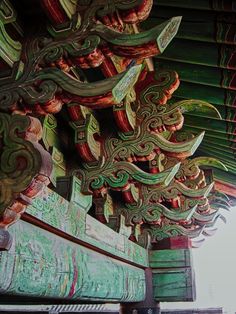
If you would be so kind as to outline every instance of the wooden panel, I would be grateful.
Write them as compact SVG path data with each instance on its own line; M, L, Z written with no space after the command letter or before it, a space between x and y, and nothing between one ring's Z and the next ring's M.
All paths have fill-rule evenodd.
M196 296L195 289L195 285L194 276L193 272L191 268L174 268L166 270L157 269L153 270L153 284L154 298L158 301L166 301L170 302L181 301L194 301Z
M179 249L175 250L171 249L170 249L165 250L149 251L149 259L150 267L155 268L164 268L187 267L191 267L192 263L192 258L191 251L188 249Z
M10 231L13 238L13 244L9 252L0 252L0 281L1 293L8 293L17 295L60 298L85 300L116 301L130 301L135 302L143 300L145 296L145 275L143 270L116 260L73 243L23 221L20 222L10 227Z
M166 250L157 250L149 252L150 266L152 268L153 278L153 286L154 296L155 300L160 301L174 302L177 301L191 301L195 299L195 283L193 270L192 263L192 255L190 249L178 249L174 250L168 249Z

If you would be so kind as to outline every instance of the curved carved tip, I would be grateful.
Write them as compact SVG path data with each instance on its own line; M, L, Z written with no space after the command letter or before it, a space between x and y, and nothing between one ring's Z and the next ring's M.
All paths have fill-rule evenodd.
M202 232L203 235L208 236L213 236L216 232L218 229L219 228L214 228L216 229L207 229Z
M205 135L205 131L203 131L198 135L197 136L197 137L200 142L200 144L203 139Z
M205 133L205 131L202 132L194 138L191 140L190 141L192 144L191 151L191 155L193 155L201 143L204 137Z
M160 34L157 38L157 44L160 51L162 53L166 48L175 36L177 34L182 18L182 16L177 16L170 19L166 22L162 23L159 27L164 26L164 28Z
M119 165L124 168L122 169L127 169L133 179L137 180L139 182L143 183L147 185L157 185L168 186L170 183L174 178L180 167L181 162L175 165L175 166L157 174L147 173L139 168L135 165L131 164L130 165L126 162L120 162Z
M180 213L176 213L176 214L178 217L179 218L175 221L185 220L183 221L190 221L196 211L197 207L197 205L195 205L195 206L186 211ZM175 220L174 218L173 220Z
M221 200L223 201L213 200L210 204L210 206L214 209L218 209L216 210L223 209L229 211L231 210L231 206L228 202Z
M222 209L228 211L228 212L231 211L231 207L230 207L219 205L219 209Z
M188 113L193 112L195 115L195 112L198 116L200 112L204 116L212 118L221 119L222 119L222 117L219 111L211 104L207 102L201 100L195 99L190 99L186 100L183 100L176 103L175 104L176 106L177 104L183 113Z
M198 207L198 205L195 205L195 206L189 209L189 213L187 221L188 220L190 220L192 218L196 211Z
M199 212L194 213L194 218L200 223L209 223L214 222L215 219L217 215L217 211L213 212L209 214L203 214L197 213Z
M182 18L181 16L177 16L170 19L161 24L156 26L149 30L139 33L131 34L121 33L114 30L102 24L97 24L94 30L101 37L110 43L110 49L117 55L136 59L149 57L154 56L163 52L175 36L177 32Z
M215 183L215 182L210 183L212 184L207 185L204 192L205 192L204 195L204 197L207 197L213 188Z
M168 169L165 171L164 171L167 175L163 183L164 183L165 186L168 186L173 179L176 174L179 170L181 165L181 163L177 163L177 164L172 167L173 168Z
M172 209L172 210L169 209L163 205L158 204L160 206L156 205L156 208L160 207L159 208L164 216L173 221L177 222L184 221L188 221L191 219L197 208L197 205L190 209L183 212L180 212Z
M10 249L12 245L13 239L11 235L7 230L0 228L0 251L10 250L8 249Z
M200 248L205 241L205 239L202 239L200 240L195 241L197 240L193 241L192 240L192 244L191 247L194 248Z
M222 215L220 215L219 218L220 219L226 224L227 223L227 219Z
M115 103L120 103L128 93L135 84L137 81L141 71L142 67L142 65L137 65L132 67L124 74L124 75L112 90L112 93Z
M202 198L202 197L206 198L209 194L214 186L214 182L211 183L211 184L204 186L206 187L195 189L187 188L185 185L179 182L175 182L175 185L180 192L184 195L189 197L198 198Z
M220 169L226 171L228 171L228 169L224 164L224 163L217 159L216 158L203 156L204 157L198 157L193 159L192 161L195 165L200 166L208 166Z
M157 144L157 146L161 148L165 153L171 156L179 158L185 158L193 155L201 143L203 139L205 132L201 132L200 134L193 138L189 140L181 142L171 142L162 137L160 134L154 134L152 135Z

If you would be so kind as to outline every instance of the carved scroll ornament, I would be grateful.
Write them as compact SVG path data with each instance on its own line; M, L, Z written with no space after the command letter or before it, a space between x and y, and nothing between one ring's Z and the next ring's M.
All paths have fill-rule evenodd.
M52 169L51 157L38 142L40 140L42 131L40 122L35 118L27 116L15 115L11 115L0 113L0 157L1 161L0 166L0 227L4 228L18 219L23 212L26 206L31 202L31 198L36 196L49 181L49 177Z
M113 106L120 103L124 98L130 89L122 90L122 84L129 82L131 89L136 83L140 70L139 66L135 66L123 73L96 83L88 83L82 82L77 78L72 69L77 67L84 68L97 67L101 65L105 59L107 54L115 54L132 58L141 59L160 53L170 41L176 33L181 19L177 17L158 26L149 31L137 34L127 34L116 31L98 22L95 17L109 12L113 13L117 9L121 9L124 14L127 9L135 10L136 14L142 16L141 11L144 13L143 17L147 15L152 5L151 1L134 1L130 2L118 1L109 3L102 1L91 1L78 4L77 18L81 17L81 23L77 23L70 31L63 40L44 37L29 38L22 49L21 60L24 64L24 72L18 79L13 78L6 83L0 84L0 108L5 111L12 111L17 110L26 113L35 112L40 114L55 113L59 111L64 103L77 102L82 105L94 108L101 108ZM55 5L49 1L43 1L43 7L50 11ZM58 18L60 21L60 10L56 5L55 10L59 12ZM74 8L73 3L70 4ZM60 34L64 33L60 30Z

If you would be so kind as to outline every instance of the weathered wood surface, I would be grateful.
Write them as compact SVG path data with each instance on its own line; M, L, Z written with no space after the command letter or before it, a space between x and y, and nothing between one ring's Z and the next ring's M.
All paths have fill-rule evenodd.
M91 205L91 197L80 194L78 194L76 189L77 183L79 187L79 179L73 178L75 188L70 202L48 188L44 189L43 193L38 197L34 199L31 205L27 206L26 213L34 217L40 221L69 235L76 239L83 241L105 251L139 265L146 266L148 265L148 260L147 251L143 248L129 240L127 236L122 233L119 234L87 214L86 213Z
M24 62L23 72L0 82L0 111L45 116L43 142L51 154L54 165L53 173L50 178L55 187L55 192L47 189L27 207L27 212L19 224L10 228L14 241L9 253L3 252L0 256L0 291L11 294L96 301L137 302L145 297L144 273L142 269L149 265L147 251L133 242L147 247L161 240L183 236L196 237L201 234L209 235L214 224L219 215L217 205L210 200L213 183L200 166L224 166L211 158L186 160L193 155L203 139L204 132L181 139L177 132L183 127L185 111L188 128L192 125L191 112L198 112L196 129L209 120L204 118L204 113L215 122L213 127L222 128L228 119L227 132L234 136L234 119L235 87L233 71L198 68L197 73L195 66L188 66L181 71L184 61L177 66L184 81L176 95L178 99L193 97L193 93L220 106L222 101L233 108L229 114L223 115L223 119L211 105L195 104L191 102L167 102L179 85L177 72L168 71L148 71L147 67L141 65L144 58L160 54L172 40L178 29L181 17L176 17L139 34L137 23L144 20L150 12L153 0L113 1L112 5L105 0L93 1L71 0L65 1L43 0L39 3L50 21L50 25L40 24L41 37L27 38L22 43L23 48L21 57ZM162 250L151 254L150 264L153 268L154 295L156 300L190 300L194 298L194 281L189 250ZM187 39L192 31L196 34L190 40L204 40L204 49L211 47L207 57L211 59L209 66L220 63L220 68L235 68L230 56L232 49L227 50L226 43L232 44L232 24L215 23L214 18L208 21L204 16L204 23L196 21L189 27L190 22L184 22L177 37ZM53 116L46 115L59 113L58 120L70 137L69 124L75 132L74 143L65 143L64 133L57 133ZM9 248L11 237L1 237L0 242L4 249ZM218 42L224 43L219 57L213 51ZM81 178L61 178L56 186L56 177L73 174ZM194 59L205 64L195 51L188 61ZM127 31L126 23L133 24L135 32ZM31 196L35 186L25 188ZM103 224L88 214L89 209ZM233 154L226 151L225 155L229 161ZM181 49L176 49L175 58L179 58ZM198 91L194 89L196 83L202 83ZM69 156L76 148L78 156ZM220 201L227 208L227 201ZM24 10L18 9L24 18ZM226 92L218 87L229 88ZM96 207L91 208L92 199ZM67 110L61 110L64 104Z
M9 252L1 252L0 255L0 293L10 293L16 295L61 298L96 301L140 301L144 299L145 295L145 279L144 270L121 262L88 249L57 236L30 224L22 221L9 228L13 239L13 244Z
M150 266L152 267L153 277L153 285L154 297L156 300L161 302L166 301L170 302L183 301L191 301L195 300L196 295L195 286L195 281L193 268L191 251L188 249L178 249L176 250L167 250L151 251L149 252L150 262Z
M192 258L191 251L188 249L167 249L165 250L150 250L149 253L149 261L150 267L155 268L167 268L186 267L191 267L192 265Z
M92 205L92 196L90 195L85 195L81 193L81 182L77 177L73 176L69 176L67 177L58 177L57 180L57 187L56 191L60 196L57 196L58 200L63 198L59 197L61 196L69 202L71 202L80 209L82 209L87 213L91 207ZM53 192L50 193L54 194Z
M176 302L183 301L181 302L190 301L195 301L196 294L195 293L194 274L192 268L175 268L171 269L168 269L168 271L164 270L153 270L153 281L154 297L157 301L162 302Z
M42 33L42 37L27 38L23 44L25 65L24 75L15 80L0 84L1 97L0 102L1 110L18 111L23 114L30 113L42 116L59 112L63 104L67 105L68 112L62 111L60 119L65 123L69 123L75 131L74 144L83 163L78 162L69 157L65 162L56 139L55 127L56 121L49 121L47 116L44 121L45 130L43 140L45 147L51 150L54 167L51 181L55 186L56 176L73 173L79 176L82 183L77 196L83 198L80 192L93 196L96 206L95 215L105 223L111 226L120 221L119 217L113 217L125 213L125 224L131 228L130 239L148 245L150 233L154 242L164 238L181 234L195 236L201 232L203 227L197 228L198 233L192 232L194 224L206 222L211 216L203 217L200 212L199 203L194 201L195 207L188 206L189 201L186 197L205 198L212 186L206 187L204 175L198 167L193 176L198 180L197 187L191 193L185 180L190 175L182 176L185 159L193 155L203 138L204 133L184 141L176 140L174 132L182 128L184 120L182 112L188 110L188 103L167 104L167 101L178 87L179 81L177 73L172 71L148 71L147 67L141 65L145 57L156 55L163 51L176 34L181 20L180 16L172 18L150 30L139 32L138 27L134 25L133 32L128 31L122 23L134 24L145 19L150 11L153 1L140 1L128 2L116 1L113 6L106 6L106 1L81 2L75 7L71 1L67 6L61 2L56 4L50 0L44 0L41 6L52 24ZM107 68L109 64L115 65L112 60L118 56L121 72L118 70L109 72L106 79L100 73L99 80L86 78L86 70L95 68L106 76L103 65ZM147 186L164 186L168 188L149 204L142 187ZM110 121L104 128L102 113L93 110L106 108L109 117L108 107L112 107L117 127L114 131ZM188 190L176 188L175 181L185 182ZM97 206L100 198L104 198L104 207ZM118 198L120 192L125 204L120 204ZM89 228L91 234L95 238L94 230ZM182 203L179 195L184 194ZM105 202L111 196L112 202ZM113 18L110 26L110 13ZM200 201L207 203L207 198ZM58 222L57 227L63 229Z

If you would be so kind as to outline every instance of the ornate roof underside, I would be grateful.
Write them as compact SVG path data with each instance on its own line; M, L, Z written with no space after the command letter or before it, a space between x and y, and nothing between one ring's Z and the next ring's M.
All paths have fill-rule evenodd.
M182 0L168 1L157 0L154 4L149 19L142 23L142 28L150 27L156 23L161 22L174 14L183 16L181 25L176 36L162 55L155 57L155 67L158 69L174 69L179 74L181 83L172 100L177 101L193 98L208 102L214 105L220 114L221 118L205 110L192 111L185 114L184 130L189 131L196 134L203 130L207 130L205 136L198 150L199 155L213 156L222 161L228 167L228 172L221 170L214 170L214 176L217 180L216 186L223 189L232 196L235 196L235 185L236 165L235 161L236 143L235 131L236 81L236 37L235 39L236 28L235 1L219 1L215 0L211 1L186 1Z
M1 28L4 46L0 47L2 74L0 82L0 118L11 121L16 117L22 122L18 123L15 134L25 142L32 141L35 147L39 141L43 148L33 154L39 154L34 171L29 171L28 166L33 159L23 155L11 159L5 154L11 141L7 139L5 133L12 137L11 128L2 128L1 155L6 164L11 164L10 172L7 167L3 167L0 178L6 178L15 186L13 178L21 171L29 175L29 182L18 191L0 194L0 225L5 228L20 218L27 206L48 182L57 194L59 177L77 176L81 183L79 191L81 196L90 195L93 199L92 215L118 232L126 224L129 239L146 247L167 238L181 236L194 238L201 234L211 234L215 221L222 216L219 209L229 206L227 197L213 192L213 179L202 166L224 169L224 165L213 158L191 158L204 138L204 127L195 127L199 117L227 125L226 119L221 120L219 111L205 101L181 101L194 97L195 89L191 87L188 95L183 93L185 84L191 84L184 80L178 93L179 75L173 70L159 70L158 66L172 67L169 61L165 65L165 59L156 59L156 71L152 70L145 59L162 54L177 32L181 21L180 15L160 23L154 17L155 27L139 33L138 27L141 21L147 18L152 6L152 1L114 1L114 6L107 5L107 1L59 1L45 0L35 2L36 12L31 1L23 0L29 6L26 12L15 2L5 0L2 4ZM202 144L202 151L212 156L207 140ZM189 63L176 62L176 66L182 76L181 66ZM24 119L28 121L27 128L19 128ZM191 83L199 89L200 97L203 84ZM185 119L186 126L183 130L183 113L187 113ZM47 156L47 163L51 167L45 167L43 156ZM18 148L16 140L12 146L14 151ZM187 130L187 138L179 131ZM33 23L33 17L40 22ZM218 150L214 157L219 157Z

